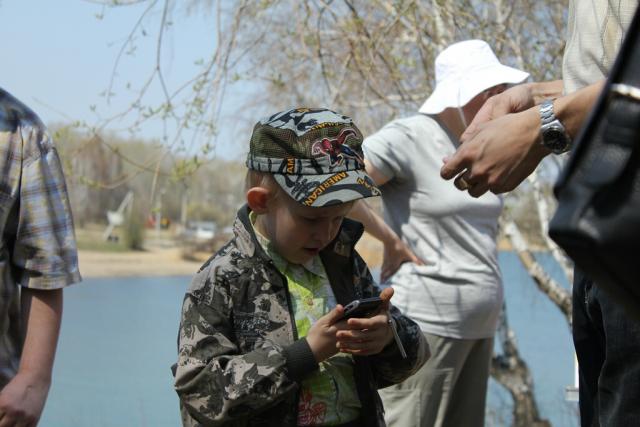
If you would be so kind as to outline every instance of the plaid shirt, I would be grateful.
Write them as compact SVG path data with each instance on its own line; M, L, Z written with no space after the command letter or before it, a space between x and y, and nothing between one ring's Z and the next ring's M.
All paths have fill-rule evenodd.
M22 344L22 327L20 323L20 294L18 285L36 289L57 289L81 280L78 268L77 253L71 213L62 168L52 140L41 121L29 108L0 88L0 232L2 236L0 243L0 389L16 374L18 367Z

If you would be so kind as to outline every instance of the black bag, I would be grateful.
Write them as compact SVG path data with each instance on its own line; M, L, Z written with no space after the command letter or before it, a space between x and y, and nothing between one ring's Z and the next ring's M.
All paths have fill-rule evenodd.
M555 187L555 192L559 202L557 210L549 225L549 235L573 260L577 267L621 304L631 316L640 319L640 43L639 16L637 10L603 91L586 123L578 137L572 154Z

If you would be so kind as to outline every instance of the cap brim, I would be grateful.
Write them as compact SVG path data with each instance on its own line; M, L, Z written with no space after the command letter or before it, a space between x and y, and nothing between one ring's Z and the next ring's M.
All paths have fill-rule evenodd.
M437 114L443 111L447 108L458 108L465 105L476 96L485 90L501 84L514 84L521 83L529 77L529 73L507 66L501 64L485 68L480 71L472 73L461 79L452 79L444 81L438 84L431 95L419 109L419 113L430 114Z
M313 175L273 174L274 179L287 194L299 203L307 206L318 207L331 206L363 198L378 196L382 193L375 185L373 180L368 176L364 170L352 170L325 174Z

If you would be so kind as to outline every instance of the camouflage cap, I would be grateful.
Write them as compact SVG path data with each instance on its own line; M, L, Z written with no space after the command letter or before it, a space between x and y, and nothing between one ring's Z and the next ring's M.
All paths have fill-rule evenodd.
M250 148L246 164L249 169L272 174L279 185L295 200L304 205L315 207L330 206L366 197L379 196L380 192L372 180L365 172L361 146L363 137L351 118L323 108L299 108L277 113L262 120L255 125L250 143Z

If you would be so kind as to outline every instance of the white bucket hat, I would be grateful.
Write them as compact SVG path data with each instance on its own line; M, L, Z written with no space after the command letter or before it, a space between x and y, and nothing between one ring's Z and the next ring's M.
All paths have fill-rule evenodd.
M436 86L433 92L418 111L427 114L437 114L450 107L461 107L465 105L476 96L485 90L497 85L520 83L529 77L529 73L501 64L488 44L481 40L467 40L450 45L437 56L435 62Z

